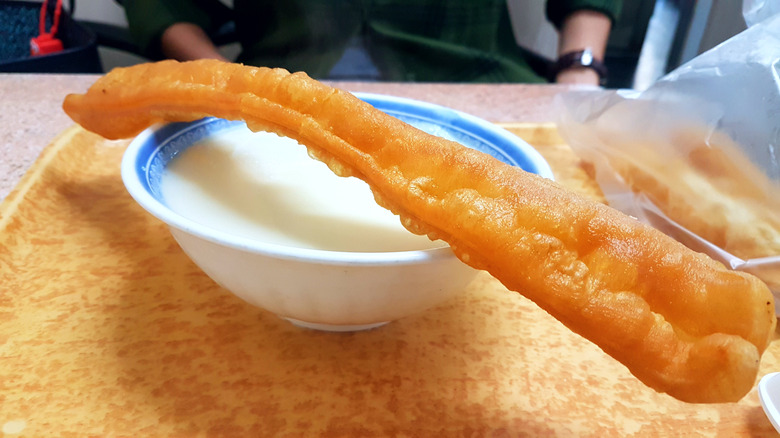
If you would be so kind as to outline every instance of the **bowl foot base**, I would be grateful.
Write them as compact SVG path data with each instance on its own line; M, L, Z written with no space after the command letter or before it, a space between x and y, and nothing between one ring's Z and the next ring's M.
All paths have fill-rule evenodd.
M389 321L368 324L342 325L338 325L315 323L285 317L285 319L297 326L309 329L324 331L339 332L359 331L373 329L387 324Z

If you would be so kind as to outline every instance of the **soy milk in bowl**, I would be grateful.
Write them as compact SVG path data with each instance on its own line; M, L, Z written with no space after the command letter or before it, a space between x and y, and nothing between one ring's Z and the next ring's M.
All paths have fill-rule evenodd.
M357 252L390 252L431 249L446 246L442 241L434 242L423 236L414 235L402 227L397 216L377 205L367 185L358 179L338 177L324 164L309 157L305 147L292 139L265 132L253 133L243 125L237 125L215 136L211 136L192 145L169 163L163 175L161 187L164 201L174 211L206 226L225 231L250 239L286 246L332 251Z
M130 143L122 162L122 177L129 193L143 208L166 224L184 252L219 285L249 303L262 308L297 325L320 330L346 331L372 328L429 309L464 291L477 272L458 260L445 243L414 235L401 226L399 218L374 203L369 187L359 179L335 177L323 163L309 158L304 147L290 139L267 133L250 133L243 123L209 118L193 122L162 125L146 130ZM549 166L531 147L513 135L485 121L441 107L412 100L365 94L358 96L382 110L431 133L448 137L532 172L551 177Z

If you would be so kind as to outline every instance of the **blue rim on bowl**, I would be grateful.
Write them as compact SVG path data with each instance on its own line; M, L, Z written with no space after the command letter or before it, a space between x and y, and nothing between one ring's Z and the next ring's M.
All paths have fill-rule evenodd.
M355 253L288 247L245 238L206 226L178 214L167 207L157 185L167 162L172 159L186 146L223 131L240 126L244 123L213 118L206 118L193 122L173 123L151 127L132 140L124 155L121 166L122 179L130 195L151 214L168 225L205 239L236 248L253 252L261 252L285 258L321 262L356 265L420 263L453 256L449 247L422 250L395 252ZM357 97L385 112L429 133L441 136L489 154L502 161L552 180L552 172L548 164L534 148L515 135L491 123L477 117L437 105L406 98L364 93L354 93Z

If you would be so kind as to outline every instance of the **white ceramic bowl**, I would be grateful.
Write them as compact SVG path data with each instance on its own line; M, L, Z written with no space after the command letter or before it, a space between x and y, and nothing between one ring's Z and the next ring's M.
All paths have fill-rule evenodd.
M397 252L344 252L297 248L268 243L234 235L227 231L206 226L172 211L167 205L159 186L168 161L188 147L237 123L208 118L196 122L171 124L150 128L133 140L125 153L122 164L122 178L129 193L142 207L169 226L172 234L186 254L213 280L242 299L302 326L318 329L340 331L367 329L419 312L438 304L464 290L477 272L458 260L447 246L434 249ZM380 95L358 94L360 98L380 109L428 132L443 136L488 153L506 162L547 177L553 177L549 166L533 148L512 134L478 118L438 106L413 100Z

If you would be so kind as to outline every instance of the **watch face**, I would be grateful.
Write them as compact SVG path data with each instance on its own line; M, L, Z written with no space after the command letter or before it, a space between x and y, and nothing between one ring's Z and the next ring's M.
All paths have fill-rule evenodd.
M591 50L590 49L586 49L581 52L581 53L579 61L582 66L589 66L593 64L594 60L594 58Z

